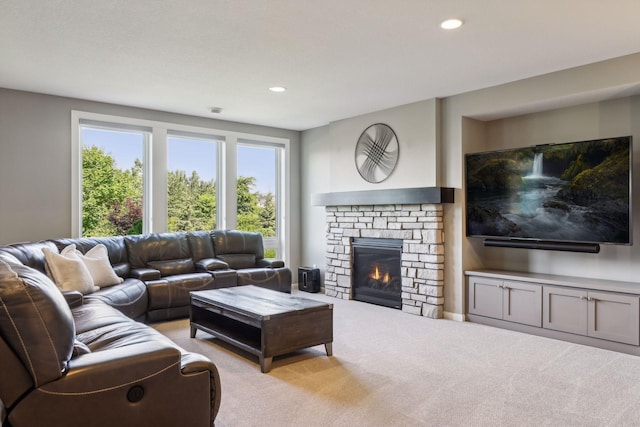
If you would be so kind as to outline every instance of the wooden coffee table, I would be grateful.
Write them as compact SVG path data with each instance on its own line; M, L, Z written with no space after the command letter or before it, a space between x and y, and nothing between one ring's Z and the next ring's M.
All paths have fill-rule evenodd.
M251 285L191 292L190 319L190 334L193 339L198 328L230 344L259 357L262 373L270 372L273 357L324 343L327 355L332 356L333 326L333 305Z

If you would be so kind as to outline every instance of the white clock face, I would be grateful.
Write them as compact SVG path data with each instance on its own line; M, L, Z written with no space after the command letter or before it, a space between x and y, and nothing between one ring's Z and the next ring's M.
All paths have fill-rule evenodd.
M355 151L355 161L357 169L362 178L371 183L378 183L383 181L390 176L397 164L399 153L399 144L396 136L393 130L389 126L379 123L367 127L360 136L357 143Z

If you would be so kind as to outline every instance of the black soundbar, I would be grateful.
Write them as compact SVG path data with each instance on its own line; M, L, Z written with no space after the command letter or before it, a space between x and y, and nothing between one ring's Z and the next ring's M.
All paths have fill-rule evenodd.
M600 249L600 245L596 243L561 242L550 241L530 240L508 239L484 239L484 246L495 247L533 249L563 251L590 253L599 253Z

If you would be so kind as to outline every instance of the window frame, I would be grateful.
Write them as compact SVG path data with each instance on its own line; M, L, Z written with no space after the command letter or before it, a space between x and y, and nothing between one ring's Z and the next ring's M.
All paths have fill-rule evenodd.
M286 180L284 173L285 168L283 166L285 159L286 146L281 143L268 142L257 139L239 139L236 146L244 146L260 148L264 149L269 148L275 149L275 169L276 179L275 183L276 215L276 235L273 237L263 237L264 249L275 249L277 258L283 258L283 250L286 246L283 241L286 223L284 219L285 218L286 206L283 196L286 192L284 184Z
M72 159L71 190L71 237L76 238L81 237L82 229L82 185L81 180L82 166L80 132L80 122L93 122L111 125L115 128L146 128L151 130L149 144L145 150L144 169L144 193L143 198L146 202L144 208L148 217L143 219L147 226L145 233L167 231L168 137L172 134L190 134L218 140L218 179L216 216L219 229L236 229L237 201L237 144L249 141L283 148L280 153L279 188L281 195L277 208L277 218L280 234L275 241L265 238L265 249L277 244L278 257L288 263L291 258L291 247L289 218L291 206L290 165L290 141L286 138L276 137L165 122L72 110L71 115L71 155Z
M72 197L72 238L82 237L82 150L83 146L82 142L81 131L82 127L93 129L115 132L140 132L143 137L142 157L143 169L143 194L142 198L143 202L143 233L148 233L153 229L152 214L153 195L149 190L151 186L150 178L153 168L151 160L152 134L152 129L146 126L136 125L129 123L116 123L109 121L98 121L87 119L79 118L75 129L77 133L76 138L72 152L72 188L76 190L76 197ZM74 227L75 221L77 221L76 229ZM77 173L74 167L77 166ZM77 160L73 158L77 156Z
M225 138L221 136L208 133L179 131L180 130L172 129L167 130L166 140L167 148L166 152L167 154L167 181L168 179L168 150L169 138L181 138L193 140L197 140L209 143L216 143L216 177L215 179L217 184L216 189L216 224L222 224L222 219L223 215L221 213L224 209L224 200L220 199L221 192L219 187L224 186L224 181L221 166L223 162L222 154L224 153L223 146L225 143ZM168 180L167 183L167 202L165 207L168 207ZM168 230L168 212L167 214L167 223L165 227L165 231Z

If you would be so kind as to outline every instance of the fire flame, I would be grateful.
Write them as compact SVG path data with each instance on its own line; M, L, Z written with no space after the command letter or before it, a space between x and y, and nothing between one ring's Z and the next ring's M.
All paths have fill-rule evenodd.
M390 276L388 272L384 274L384 276L381 275L378 265L375 265L374 270L371 274L370 277L375 280L380 280L384 283L389 283L391 279L390 280Z

